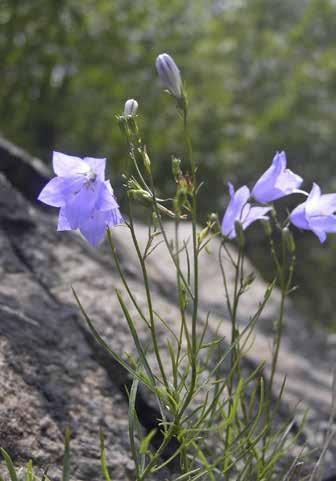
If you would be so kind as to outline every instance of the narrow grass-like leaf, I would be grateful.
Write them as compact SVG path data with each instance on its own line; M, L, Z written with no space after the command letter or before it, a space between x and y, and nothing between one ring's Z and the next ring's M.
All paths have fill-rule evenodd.
M32 460L29 460L26 467L26 481L33 481L34 477L33 470L33 464Z
M197 468L193 470L192 470L177 477L172 480L175 481L183 481L186 479L190 479L194 480L194 478L189 478L194 474L199 474L201 472L201 475L206 474L206 471L202 471L201 470L201 468Z
M139 451L142 455L146 455L148 451L149 447L150 444L158 429L154 428L142 439L140 446Z
M130 373L132 377L136 377L142 382L153 392L155 391L152 385L146 377L140 375L113 350L110 347L103 339L99 334L90 318L89 317L80 301L78 296L74 288L72 286L72 290L77 303L84 318L90 330L98 344L100 344L109 354L115 360Z
M10 475L11 481L18 481L18 479L14 465L10 456L3 448L0 448L1 453L5 461L9 475Z
M101 429L100 431L100 456L102 471L106 481L112 481L110 476L106 458L106 452L105 448L104 435Z
M142 364L147 374L150 379L152 384L151 383L152 391L155 384L155 379L151 369L148 362L140 340L137 333L136 327L131 316L121 295L120 291L116 290L117 297L124 314L130 330L132 336ZM138 378L138 374L136 377Z
M139 382L137 378L133 378L131 389L129 393L129 407L128 411L129 433L130 445L133 459L135 464L137 476L138 479L139 473L139 462L136 443L135 436L135 428L136 430L135 424L137 421L137 415L135 407L137 393Z

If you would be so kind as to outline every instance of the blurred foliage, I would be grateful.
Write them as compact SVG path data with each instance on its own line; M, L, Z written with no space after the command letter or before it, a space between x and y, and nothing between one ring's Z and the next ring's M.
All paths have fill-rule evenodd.
M251 185L268 165L276 150L285 149L292 169L305 177L305 188L309 190L312 180L316 180L324 191L336 190L334 153L336 149L336 4L335 0L170 0L29 0L0 0L0 56L1 60L0 105L0 130L10 139L48 161L52 148L70 153L109 156L114 176L120 177L125 157L125 149L115 119L127 98L134 97L140 102L141 126L162 190L169 188L170 154L183 155L180 124L173 103L162 92L154 70L154 61L157 54L166 51L172 54L182 70L191 103L194 142L201 175L208 179L202 193L204 212L217 209L221 216L228 177L234 184L245 182ZM298 299L316 319L336 325L334 290L336 284L335 263L335 238L322 248L311 233L298 234ZM253 231L251 247L267 278L266 248Z

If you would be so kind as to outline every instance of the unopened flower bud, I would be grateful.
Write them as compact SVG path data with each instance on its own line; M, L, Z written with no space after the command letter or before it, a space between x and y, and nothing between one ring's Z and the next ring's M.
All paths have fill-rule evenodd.
M245 237L242 224L237 220L236 220L234 224L235 226L235 230L239 247L242 248L244 247L245 243Z
M209 229L209 225L208 225L200 231L197 236L198 240L198 245L200 246L203 241L204 240L205 240L209 233L210 227Z
M125 102L124 111L124 116L127 117L132 117L136 115L138 108L138 102L134 99L129 99Z
M150 174L151 170L151 162L146 150L146 148L144 148L142 152L142 156L144 164L144 166L147 172Z
M294 238L291 231L286 227L283 229L282 230L282 234L283 242L284 242L289 253L293 254L294 253L296 248Z
M181 170L180 166L181 164L181 160L175 157L172 157L172 172L175 179L177 181L182 173Z
M181 78L180 71L172 57L168 53L163 53L158 56L156 60L156 68L159 76L162 82L172 95L178 99L183 98L182 82Z
M133 188L135 189L129 189L127 192L129 197L134 200L139 201L147 201L150 199L150 195L145 190L141 189Z
M212 232L220 232L220 225L218 217L219 216L215 213L211 213L209 217L209 221Z
M184 205L187 199L187 194L186 190L183 187L178 189L176 194L175 201L175 206L177 211L180 211L181 209Z

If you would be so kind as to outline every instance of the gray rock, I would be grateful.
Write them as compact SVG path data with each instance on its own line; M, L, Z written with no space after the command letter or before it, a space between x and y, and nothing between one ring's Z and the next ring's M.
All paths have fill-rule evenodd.
M112 477L116 481L134 478L128 439L127 402L123 386L130 383L129 376L101 350L87 330L73 298L71 286L75 289L98 330L115 351L122 356L134 350L128 329L114 294L115 289L124 290L111 258L107 241L98 249L92 249L76 232L57 233L55 211L40 207L34 199L48 176L48 170L39 162L0 138L0 366L0 445L8 450L19 466L32 457L39 468L51 464L50 476L59 477L62 457L63 434L66 425L72 428L73 478L78 480L101 479L99 464L99 430L101 426L106 436L107 454ZM324 333L308 326L290 303L286 312L286 327L279 361L278 388L286 374L287 388L283 403L283 412L293 412L299 403L298 417L309 407L309 413L305 436L308 447L319 447L330 414L332 371L335 361L335 351ZM213 242L210 253L202 253L199 325L200 330L210 310L210 329L213 333L221 320L220 332L228 335L230 330L217 260L218 243ZM179 316L176 304L175 275L171 260L162 245L147 259L156 310L176 329ZM127 228L122 226L112 230L123 267L128 276L132 292L142 307L146 310L143 281ZM264 360L270 361L272 324L277 315L279 293L275 291L257 327L257 335L245 356L252 366ZM240 324L244 325L263 297L265 284L258 275L253 287L244 295L239 313ZM156 413L149 397L140 393L138 404L143 424L148 428L155 422ZM335 443L328 449L326 474L331 475L336 471L334 460L336 449ZM136 228L140 244L144 246L147 228L139 223ZM186 223L181 228L181 236L188 242L191 227ZM144 341L150 337L147 329L139 322L139 334ZM247 261L246 272L255 270ZM167 229L171 236L173 226L167 223ZM161 345L165 348L165 337L160 336ZM229 280L234 275L227 266Z

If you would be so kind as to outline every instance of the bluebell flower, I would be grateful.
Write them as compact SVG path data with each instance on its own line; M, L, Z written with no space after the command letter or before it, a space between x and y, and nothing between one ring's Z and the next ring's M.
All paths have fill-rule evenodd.
M183 94L182 83L180 71L172 57L168 53L163 53L158 56L156 60L156 68L159 76L163 84L168 90L172 95L178 99L182 98Z
M105 177L106 159L86 157L83 159L58 152L53 152L53 167L56 177L50 180L40 193L38 200L48 205L60 208L58 230L74 230L79 229L83 235L93 246L97 246L103 239L108 226L119 224L123 222L110 182Z
M226 236L231 239L235 238L237 235L235 227L235 223L236 221L240 222L243 230L244 230L255 221L262 219L267 219L266 213L270 211L272 207L265 207L253 206L248 202L250 198L250 192L247 186L240 187L235 193L232 183L228 183L230 196L230 201L224 215L221 228L222 233Z
M285 151L275 153L271 167L264 173L256 183L252 191L252 197L259 202L265 203L270 202L296 192L303 192L298 190L304 180L285 166L287 163Z
M314 182L312 189L305 202L298 205L292 212L289 218L291 223L300 229L307 230L311 230L319 239L322 244L325 241L328 233L336 233L336 194L328 194L322 195L320 187Z

